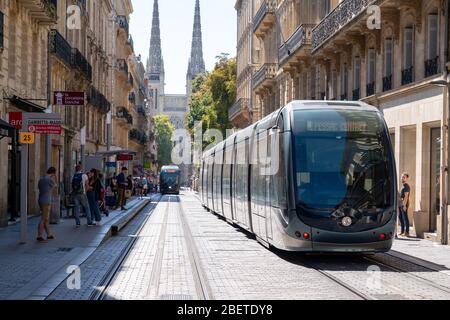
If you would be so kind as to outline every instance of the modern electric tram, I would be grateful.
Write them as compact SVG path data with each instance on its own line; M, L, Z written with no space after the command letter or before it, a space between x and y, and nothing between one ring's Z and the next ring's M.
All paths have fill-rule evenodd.
M161 194L180 194L180 168L177 166L164 166L161 168L160 177L160 190Z
M376 108L361 102L311 101L294 101L249 127L236 133L229 138L204 152L202 160L200 196L204 207L232 223L254 234L262 244L288 251L321 252L385 252L390 250L393 241L397 217L396 169L389 132L381 112Z

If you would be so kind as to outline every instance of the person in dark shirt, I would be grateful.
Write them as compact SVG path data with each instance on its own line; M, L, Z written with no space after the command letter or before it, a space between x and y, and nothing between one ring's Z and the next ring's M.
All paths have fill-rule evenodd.
M122 211L123 210L127 210L125 207L125 202L126 200L125 195L125 191L128 186L128 184L126 176L128 169L124 166L121 173L117 176L118 192L119 196L118 197L118 206L120 206Z
M401 178L403 186L401 190L401 201L399 209L399 217L401 225L401 232L400 236L410 237L409 236L409 224L408 211L410 203L410 193L411 189L408 183L407 183L409 179L409 174L404 172Z

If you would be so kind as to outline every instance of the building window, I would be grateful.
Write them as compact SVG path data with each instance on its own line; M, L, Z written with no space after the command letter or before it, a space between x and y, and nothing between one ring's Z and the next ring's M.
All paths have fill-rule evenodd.
M425 62L425 77L433 76L438 73L439 50L438 45L438 14L429 14L427 20L427 59Z
M359 56L355 56L357 57L354 57L354 64L353 89L353 100L359 100L360 98L360 92L361 72L361 59Z
M347 63L344 63L341 69L342 70L341 77L341 99L339 100L348 100L348 67Z
M376 50L373 48L369 48L368 51L368 58L367 73L368 77L367 81L367 96L372 96L375 92L376 62Z
M384 68L383 87L383 91L388 91L392 89L392 80L393 58L393 42L392 38L387 38L385 39L384 48Z
M318 2L320 15L319 18L321 19L325 18L325 17L331 10L331 5L330 0L319 0Z
M413 74L414 70L414 27L406 27L404 30L404 51L403 55L404 59L402 75L402 86L413 82L414 80Z
M338 75L337 70L333 70L332 73L332 99L334 100L338 100Z

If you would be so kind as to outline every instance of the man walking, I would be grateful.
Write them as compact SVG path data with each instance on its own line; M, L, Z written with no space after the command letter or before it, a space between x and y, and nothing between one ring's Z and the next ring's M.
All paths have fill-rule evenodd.
M128 186L127 178L127 173L128 169L124 166L121 173L117 176L118 192L118 206L120 206L121 210L127 210L125 207L125 200L126 202L125 192Z
M47 240L53 240L54 238L50 231L49 226L49 222L51 210L52 196L53 189L56 187L55 177L56 175L56 168L52 167L48 169L48 170L45 176L40 179L38 183L39 195L38 201L41 213L41 220L38 226L38 236L37 241L44 242L45 240L43 237L43 232L45 228L45 231L47 236Z
M91 213L86 192L89 190L89 179L87 175L82 172L82 167L79 163L76 167L76 172L73 177L72 182L72 194L74 199L75 207L74 212L76 223L76 227L79 228L81 224L80 221L80 207L82 206L86 213L87 220L88 226L94 226L96 225L92 222Z
M410 203L409 201L410 195L410 187L408 183L407 183L409 179L409 174L407 173L403 173L401 178L403 186L401 190L401 201L399 211L399 217L401 225L401 232L400 236L410 237L409 236L409 224L408 211Z

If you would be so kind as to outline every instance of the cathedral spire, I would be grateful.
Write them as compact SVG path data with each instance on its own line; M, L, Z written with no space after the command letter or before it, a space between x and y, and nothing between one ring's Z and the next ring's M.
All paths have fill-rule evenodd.
M188 81L192 80L199 74L205 72L205 65L203 57L202 34L201 25L200 4L199 0L196 0L194 21L193 32L191 53L187 75Z
M160 28L159 8L158 4L158 0L154 0L153 13L152 27L151 34L150 47L149 58L147 62L147 73L154 76L159 75L157 76L164 74L164 65L162 55L161 45Z

